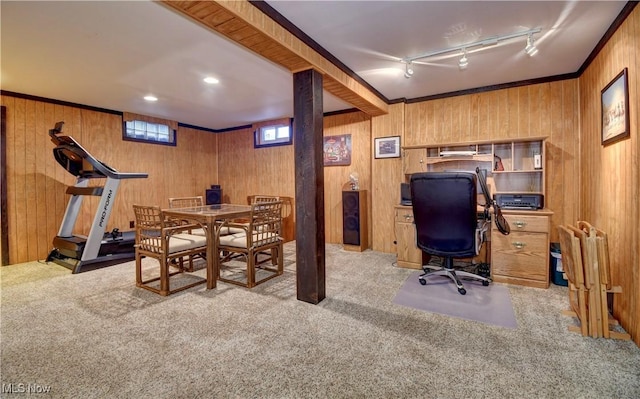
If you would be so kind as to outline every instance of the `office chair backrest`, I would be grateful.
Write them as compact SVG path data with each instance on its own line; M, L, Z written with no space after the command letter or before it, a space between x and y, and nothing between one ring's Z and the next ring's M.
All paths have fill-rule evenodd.
M410 181L411 187L412 204L417 236L417 246L426 252L439 256L475 256L477 217L477 178L474 173L462 172L427 172L413 174Z

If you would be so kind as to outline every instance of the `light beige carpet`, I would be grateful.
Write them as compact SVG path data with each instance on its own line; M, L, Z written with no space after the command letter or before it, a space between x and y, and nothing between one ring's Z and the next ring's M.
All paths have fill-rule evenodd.
M640 398L640 350L633 342L586 338L566 330L575 321L560 314L566 307L566 288L554 286L547 290L508 286L518 327L510 329L394 305L393 298L412 271L394 267L395 256L371 251L361 253L344 251L339 245L326 245L326 299L316 306L296 300L295 255L294 242L286 245L286 274L250 290L221 282L214 291L199 286L165 298L135 287L133 262L75 275L55 264L31 263L0 268L1 287L0 340L2 398L465 398ZM9 390L48 388L49 392L29 395ZM204 277L204 269L195 273Z

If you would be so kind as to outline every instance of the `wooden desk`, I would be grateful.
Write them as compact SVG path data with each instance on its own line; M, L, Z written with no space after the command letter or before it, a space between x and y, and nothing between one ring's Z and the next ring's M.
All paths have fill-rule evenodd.
M395 230L397 257L397 263L399 267L415 269L422 269L423 252L416 247L416 230L413 215L413 210L411 206L396 205L395 208Z
M212 289L216 287L218 272L219 274L219 259L217 251L217 245L219 233L219 226L218 221L239 218L248 218L251 214L251 206L247 205L225 204L214 204L209 205L185 208L177 208L163 209L163 213L167 216L196 222L204 227L207 233L207 289Z
M427 263L430 257L416 246L416 230L414 222L412 206L395 205L395 229L397 264L399 267L415 269L422 269L422 265ZM487 258L486 252L488 243L486 241L476 259L483 263ZM479 205L478 212L482 212L485 208Z
M487 240L483 246L483 251L488 251L491 257L481 253L478 259L482 261L487 260L491 265L491 276L493 281L497 282L543 288L547 288L549 284L549 240L550 218L553 213L547 208L535 211L527 210L502 210L504 216L511 228L511 234L504 236L498 230L494 222L491 223L491 229L487 234ZM416 233L412 207L397 205L395 209L395 227L397 262L398 266L406 268L420 269L423 261L422 252L416 245Z

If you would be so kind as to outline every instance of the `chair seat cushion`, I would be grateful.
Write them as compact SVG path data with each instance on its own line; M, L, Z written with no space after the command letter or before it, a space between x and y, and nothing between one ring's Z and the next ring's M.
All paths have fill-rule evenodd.
M206 247L206 237L199 235L183 233L172 235L169 241L169 253L178 252L201 247Z
M244 234L245 230L241 228L237 227L231 227L225 226L220 229L219 235L222 236L237 234Z
M238 233L223 235L225 236L220 236L219 242L221 246L228 246L242 248L246 248L247 241L246 236L244 232Z
M204 229L200 228L196 229L194 229L189 232L188 234L200 236L206 236L206 232Z
M235 247L240 248L247 248L247 238L245 233L238 233L225 236L221 236L219 242L221 246ZM254 243L260 239L260 245L263 245L269 243L277 242L281 239L279 235L275 233L261 233L263 234L254 233L253 236Z

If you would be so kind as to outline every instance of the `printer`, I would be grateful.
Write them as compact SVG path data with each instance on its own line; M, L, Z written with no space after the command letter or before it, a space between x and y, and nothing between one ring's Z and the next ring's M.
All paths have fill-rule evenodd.
M499 207L503 209L530 210L536 210L544 208L544 195L532 193L512 193L506 194L494 194L494 199Z

